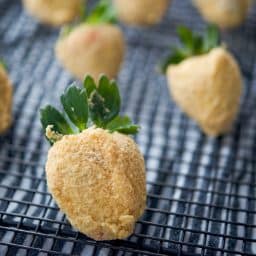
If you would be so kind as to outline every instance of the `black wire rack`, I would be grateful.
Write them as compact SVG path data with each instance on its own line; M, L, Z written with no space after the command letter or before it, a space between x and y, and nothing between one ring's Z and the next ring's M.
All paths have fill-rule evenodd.
M19 1L11 0L0 0L0 54L7 63L14 86L14 124L8 133L0 138L0 255L97 255L101 256L128 255L256 255L256 81L256 13L252 10L246 22L241 28L227 32L222 32L222 37L238 60L241 66L245 85L240 114L231 133L216 139L204 136L193 121L189 120L170 99L165 78L155 71L156 64L168 51L170 43L177 43L175 32L176 26L181 23L200 31L206 26L189 0L174 0L170 9L163 22L151 28L143 29L124 28L127 39L127 56L118 80L124 101L123 111L131 115L135 121L143 127L136 139L146 159L148 200L145 214L137 223L134 233L125 241L96 242L79 233L70 226L64 214L60 212L47 189L44 168L48 147L41 130L38 115L39 108L49 102L56 102L61 92L72 80L69 74L62 69L54 57L53 47L58 34L57 30L39 24L24 12Z

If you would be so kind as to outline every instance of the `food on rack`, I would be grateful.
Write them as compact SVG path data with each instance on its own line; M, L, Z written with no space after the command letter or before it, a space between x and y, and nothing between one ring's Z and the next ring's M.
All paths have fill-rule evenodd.
M5 65L3 61L0 60L0 133L2 133L6 131L9 127L11 125L12 117L11 110L12 112L12 87L11 82L6 71Z
M109 81L105 75L101 77L97 86L91 76L85 78L83 90L73 85L68 88L60 98L65 112L65 116L53 107L48 106L41 110L41 121L47 137L53 147L49 150L46 170L48 187L60 208L67 216L71 223L81 232L96 240L109 240L126 238L132 233L135 223L144 211L146 199L145 170L143 157L134 141L127 135L138 133L139 126L133 124L129 118L119 116L120 106L120 98L118 88L115 81Z
M161 70L166 73L170 91L174 100L190 117L197 121L202 130L208 135L217 136L227 132L231 129L232 124L236 117L239 107L242 85L242 80L239 67L236 61L228 51L219 44L219 36L217 28L210 25L204 37L192 32L183 26L178 29L178 34L183 45L182 48L175 48L171 55L161 64Z
M167 10L170 2L170 0L156 0L158 1L152 0L113 0L113 3L117 12L119 19L125 23L129 25L138 26L152 25L160 22L162 18Z
M59 26L72 21L80 17L82 13L84 8L85 2L84 0L23 0L23 4L28 13L37 18L42 22L54 26Z
M194 2L196 6L206 21L216 24L222 28L232 28L240 25L245 19L252 1L250 0L194 0Z
M101 1L87 18L80 24L73 27L66 27L62 32L55 48L56 55L63 66L79 79L83 80L85 74L90 75L96 79L103 73L112 78L116 77L123 60L125 52L125 43L123 34L119 27L114 24L116 21L112 6L108 1Z

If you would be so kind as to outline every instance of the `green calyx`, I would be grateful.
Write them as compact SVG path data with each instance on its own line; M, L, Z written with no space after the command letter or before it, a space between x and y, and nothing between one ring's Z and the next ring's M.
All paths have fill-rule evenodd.
M114 7L113 6L111 0L101 0L92 10L90 13L86 13L85 10L81 10L82 16L82 22L86 24L94 25L103 24L116 24L117 22L117 14ZM72 25L67 25L62 28L60 35L61 37L65 37L71 33L77 25L78 24L70 24Z
M64 113L62 113L53 107L49 105L40 110L41 122L47 138L50 142L52 144L61 139L64 135L81 133L80 132L92 126L105 129L112 133L113 132L119 132L125 134L135 134L139 131L139 126L133 124L128 116L119 116L121 104L121 101L118 86L114 80L109 80L105 75L101 76L97 86L92 77L87 76L84 81L84 88L79 88L73 84L67 88L60 98Z
M172 53L161 63L160 62L159 68L160 72L165 73L169 65L174 64L178 64L184 60L190 57L205 54L214 48L220 46L220 37L218 28L214 25L209 25L206 30L204 35L200 35L183 26L178 27L177 32L180 40L182 44L181 47L177 47L172 49Z
M117 14L112 4L111 0L101 0L89 14L84 18L85 23L92 24L113 24L117 23Z

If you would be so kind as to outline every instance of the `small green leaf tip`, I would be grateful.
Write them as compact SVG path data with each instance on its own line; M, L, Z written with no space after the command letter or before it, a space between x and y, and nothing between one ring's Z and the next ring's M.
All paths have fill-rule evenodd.
M112 1L110 0L100 0L99 2L91 12L85 18L85 22L91 24L101 24L108 23L113 24L117 23L117 14L112 4Z
M112 132L117 131L121 133L128 134L135 134L139 132L140 127L137 125L132 124L132 122L130 118L126 116L122 117L118 116L116 118L111 121L111 122L107 124L106 128L110 131Z
M184 60L190 57L208 53L212 49L220 46L220 37L218 27L215 25L209 25L206 30L204 35L200 35L194 32L194 33L188 28L184 26L178 26L177 33L181 42L181 47L173 48L171 54L164 60L159 64L159 69L161 73L165 73L169 65L174 64L178 64Z
M1 66L6 70L7 70L7 66L4 60L2 59L0 59L0 66Z
M86 76L84 80L84 88L77 87L73 84L68 87L60 97L64 112L63 114L53 107L49 105L40 110L41 122L47 138L51 144L52 144L61 139L64 135L75 134L84 130L91 126L93 126L105 129L112 133L113 132L117 132L129 135L130 134L136 134L139 130L139 126L133 124L129 117L125 116L123 117L119 116L121 104L121 100L118 87L114 80L110 80L102 74L97 85L91 76Z
M73 30L75 27L75 25L73 24L69 24L71 25L66 25L61 28L60 33L60 38L64 38L68 36Z

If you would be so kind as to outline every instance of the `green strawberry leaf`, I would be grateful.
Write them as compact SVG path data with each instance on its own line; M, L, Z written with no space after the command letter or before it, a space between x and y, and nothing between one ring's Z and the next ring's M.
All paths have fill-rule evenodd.
M95 83L92 77L88 75L88 76L85 77L83 85L84 85L84 87L86 90L88 97L90 97L92 92L96 90L97 88Z
M187 27L183 26L179 26L177 29L177 33L180 39L180 40L186 48L191 49L194 47L194 36L191 30L190 31Z
M62 39L66 37L72 32L75 27L73 24L69 25L71 24L67 25L66 25L61 28L60 33L60 39Z
M117 15L115 10L112 5L111 0L101 0L87 17L85 18L85 22L91 24L101 24L108 23L113 24L117 23Z
M85 89L82 89L77 87L73 85L72 85L66 89L64 93L61 97L61 101L64 109L71 122L81 131L87 128L88 116L88 106L87 97Z
M170 54L159 64L158 68L162 73L166 73L168 66L172 64L178 64L184 60L190 57L208 53L212 49L220 45L219 34L218 28L214 25L210 25L206 30L205 35L201 35L194 33L189 29L187 27L183 26L178 27L177 32L181 42L181 46L178 48L174 48Z
M114 119L118 114L120 110L121 99L120 98L118 87L114 81L110 81L107 77L103 75L99 81L98 87L97 88L92 78L88 77L85 80L84 85L87 91L89 104L90 116L92 120L97 126L101 127L105 127L107 123Z
M125 134L135 134L139 131L140 127L137 125L132 124L131 120L130 118L126 116L122 117L120 116L118 116L110 122L106 127L110 132L114 132L116 131Z
M0 59L0 66L2 66L6 71L7 69L7 65L3 59Z
M117 14L112 4L111 0L101 0L90 13L86 13L86 11L83 4L81 7L81 21L92 25L99 24L113 24L117 23ZM80 22L74 22L76 23L66 25L61 29L60 34L60 39L67 37L77 26Z
M209 25L205 34L204 41L204 51L207 52L211 50L213 48L217 47L219 45L220 41L219 31L217 26L215 25Z
M49 105L46 106L46 107L40 110L40 117L41 123L43 127L44 131L46 131L47 127L50 126L52 131L58 134L65 135L74 133L72 129L65 118L64 117L58 110L53 107ZM55 142L56 141L50 140L52 139L47 138L50 142L51 144Z
M106 122L104 122L105 117L109 111L106 107L104 103L104 98L99 94L97 90L96 90L92 92L90 98L88 99L89 105L90 117L92 121L96 126L104 128Z
M104 100L104 104L107 110L106 114L104 117L104 122L108 122L112 120L119 114L121 105L121 100L118 87L115 81L109 81L109 79L105 76L101 76L100 80L99 81L98 91Z
M61 139L63 135L74 134L78 131L71 129L77 127L80 132L87 128L91 125L108 130L110 132L119 132L125 134L135 134L139 131L139 126L135 125L131 122L130 118L126 116L124 117L119 116L121 101L118 87L115 81L108 79L105 75L101 76L97 85L91 76L86 76L84 83L84 88L79 88L74 85L72 85L65 90L61 97L61 102L64 109L64 115L53 107L49 105L40 110L41 118L41 122L47 137L51 144L52 144ZM66 115L69 120L64 119Z
M158 66L158 70L161 72L159 73L164 73L168 70L167 69L170 64L177 64L184 60L186 58L187 54L183 51L179 49L173 49L172 54L169 54Z

